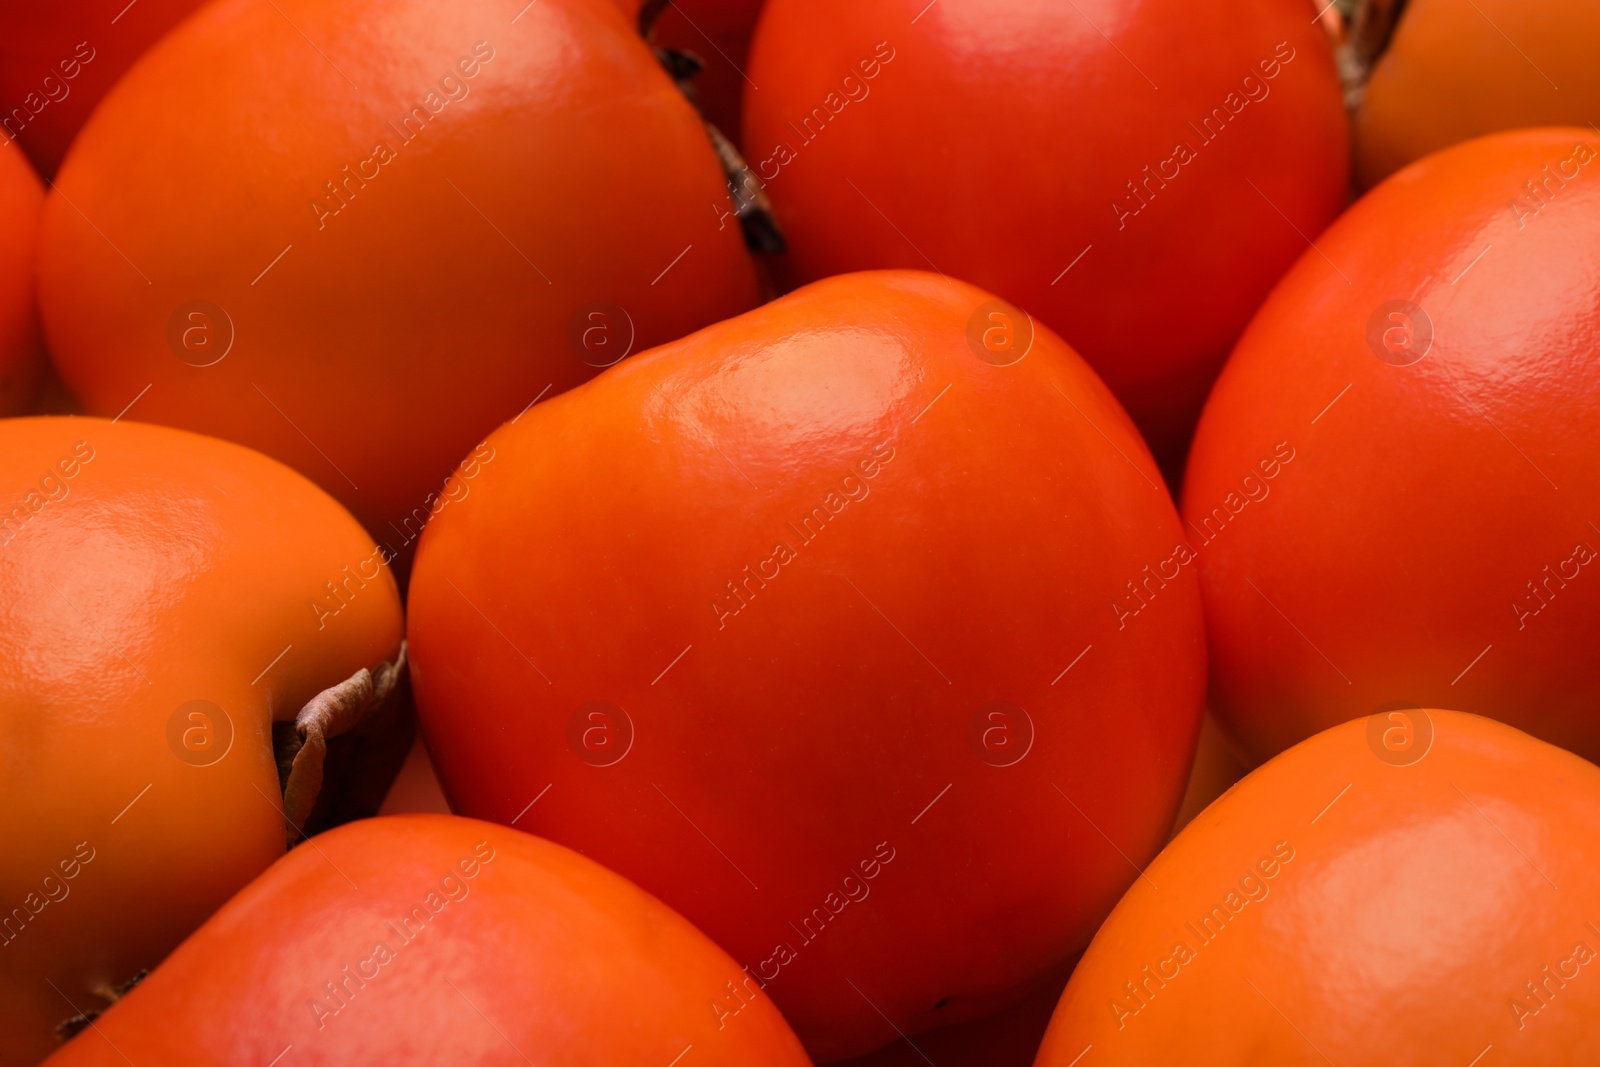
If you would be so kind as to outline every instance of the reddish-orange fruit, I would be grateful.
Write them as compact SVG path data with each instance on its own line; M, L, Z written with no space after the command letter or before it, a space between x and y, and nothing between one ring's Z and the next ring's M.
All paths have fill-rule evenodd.
M0 418L26 411L39 390L45 364L35 303L34 260L36 234L44 190L25 157L0 145Z
M1588 757L1600 757L1600 660L1592 652L1600 622L1600 511L1600 268L1600 138L1585 129L1554 129L1500 134L1449 149L1400 172L1353 207L1288 274L1244 335L1210 399L1194 443L1183 507L1205 594L1214 703L1219 719L1257 759L1330 726L1391 704L1451 705L1497 718Z
M626 880L573 852L514 830L450 816L414 815L363 820L329 832L290 853L240 893L183 944L163 966L54 1058L51 1065L149 1063L206 1067L220 1063L269 1064L275 1059L309 1065L470 1063L484 1067L661 1067L679 1060L725 1067L810 1067L801 1046L772 1004L725 953L681 917ZM721 1019L710 1006L724 1001L735 1006Z
M0 1065L34 1064L56 1045L55 1028L77 1012L103 1007L119 986L158 962L209 913L285 851L286 817L301 822L308 772L320 770L316 740L303 750L288 741L307 708L360 713L374 694L360 676L397 656L403 631L397 588L368 536L339 504L289 468L234 444L139 423L60 417L0 420L0 721L0 806L8 819L0 871ZM286 800L274 756L298 753Z
M762 7L762 0L674 0L661 11L654 24L652 39L658 46L692 53L703 65L692 81L697 104L703 115L730 139L738 140L741 128L743 95L749 82L746 72L751 38Z
M753 178L769 195L790 244L789 269L798 281L874 266L933 269L991 290L1042 318L1087 359L1127 407L1164 465L1176 470L1207 389L1229 348L1265 293L1344 203L1348 136L1330 47L1306 0L1249 0L1229 5L1226 18L1191 0L770 0L752 45L743 142Z
M1438 149L1484 134L1521 127L1591 124L1600 117L1600 65L1593 59L1600 48L1600 6L1588 0L1407 0L1384 53L1375 63L1354 117L1353 145L1358 186L1368 188L1402 166Z
M1040 1051L1037 1067L1203 1062L1217 1067L1480 1063L1578 1064L1591 1062L1600 1024L1600 928L1593 909L1600 885L1592 844L1600 829L1600 768L1492 720L1456 712L1412 710L1348 722L1306 741L1253 773L1204 812L1145 871L1101 928L1073 974Z
M983 291L922 272L875 272L830 279L616 367L573 393L538 406L488 439L500 457L474 481L471 499L429 523L408 595L415 678L425 734L454 810L535 830L613 867L685 913L762 982L819 1061L855 1055L918 1031L989 1014L1022 997L1084 942L1114 898L1165 839L1194 750L1203 684L1203 639L1193 571L1173 561L1182 531L1149 454L1110 392L1055 334Z
M165 37L105 100L82 134L46 205L39 277L46 333L62 375L92 413L115 414L137 400L133 416L235 439L291 464L340 499L393 550L407 553L427 515L453 503L437 493L451 467L491 427L626 355L751 307L759 292L720 167L700 120L653 56L622 7L604 0L355 0L351 2L220 0Z
M0 124L8 138L19 142L44 175L54 175L73 139L97 103L142 53L170 28L201 4L201 0L74 0L70 3L8 3L5 12L6 32L0 38Z

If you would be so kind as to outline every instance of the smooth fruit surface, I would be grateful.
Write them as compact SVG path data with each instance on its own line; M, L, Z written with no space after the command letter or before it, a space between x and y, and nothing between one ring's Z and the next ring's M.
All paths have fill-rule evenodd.
M220 0L164 38L108 97L85 129L46 206L40 264L43 318L52 351L65 379L92 413L114 415L138 398L133 416L238 440L291 464L340 499L393 550L407 558L452 466L491 427L622 357L748 308L759 298L755 275L737 226L718 223L729 207L726 183L701 123L618 6L601 0L359 0L352 2Z
M344 509L299 474L241 446L163 427L88 418L53 417L0 420L0 687L0 808L8 813L0 892L0 1065L32 1064L55 1047L54 1026L81 1010L105 1006L104 994L155 964L216 907L284 852L285 824L271 730L319 692L395 656L403 632L398 591L367 535Z
M0 418L24 412L37 395L46 363L35 302L36 290L34 277L35 245L44 189L22 153L0 145Z
M200 1067L223 1063L269 1063L287 1049L296 1062L325 1065L470 1063L484 1067L660 1067L679 1057L722 1067L810 1067L799 1043L769 1000L752 987L736 964L689 923L629 882L575 853L517 831L446 815L411 815L362 820L329 832L296 849L242 891L176 951L167 963L53 1059L51 1065L153 1063ZM708 1005L722 999L740 1006L724 1028Z
M1164 466L1181 457L1208 385L1261 297L1344 203L1348 137L1330 48L1301 0L1246 0L1229 6L1226 18L1187 0L939 0L770 0L752 46L743 146L755 176L765 187L789 242L789 270L798 282L865 267L933 269L989 289L1043 319L1091 363L1131 413Z
M1582 128L1499 134L1449 149L1403 170L1357 203L1291 271L1251 323L1208 402L1192 451L1183 508L1205 591L1214 711L1243 747L1260 760L1328 726L1396 704L1449 705L1494 717L1588 757L1600 757L1600 661L1592 649L1600 624L1600 512L1600 163L1600 137Z
M1600 46L1600 6L1585 0L1408 0L1384 54L1374 67L1354 117L1353 144L1358 187L1369 188L1404 165L1437 150L1485 134L1522 127L1590 124L1600 117L1600 66L1593 59Z
M1600 930L1594 904L1600 885L1591 845L1600 829L1600 768L1492 720L1455 712L1414 710L1352 721L1315 736L1257 770L1205 811L1150 865L1102 927L1073 974L1041 1048L1037 1067L1065 1067L1073 1062L1136 1065L1188 1062L1203 1048L1205 1063L1221 1067L1473 1062L1586 1063L1600 1032L1600 985L1589 971L1600 963Z
M677 907L759 977L819 1062L861 1053L907 1034L999 1010L1082 945L1109 904L1162 842L1180 799L1199 728L1204 652L1194 577L1172 559L1182 533L1150 456L1111 394L1058 337L983 291L922 272L875 272L829 279L614 368L587 386L537 406L488 438L500 458L483 469L468 499L429 524L409 594L413 673L425 736L454 811L526 827L583 851Z
M104 94L159 37L197 7L202 0L74 0L70 3L7 3L4 14L6 31L0 39L0 121L7 136L19 142L43 175L54 175L75 135Z

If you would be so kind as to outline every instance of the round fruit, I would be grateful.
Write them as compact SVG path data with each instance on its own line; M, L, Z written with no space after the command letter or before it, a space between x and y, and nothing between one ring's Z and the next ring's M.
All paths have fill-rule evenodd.
M6 33L0 37L0 120L6 133L19 142L43 174L54 175L74 137L100 99L160 36L201 4L199 0L76 0L71 3L7 4Z
M741 133L743 96L748 82L746 72L750 43L763 0L672 0L654 21L652 40L659 46L692 53L703 67L692 79L697 105L702 114L725 135L736 140Z
M1494 721L1451 711L1382 713L1327 730L1256 771L1209 808L1154 861L1101 928L1071 978L1039 1053L1038 1067L1189 1062L1197 1048L1217 1067L1474 1062L1583 1063L1600 1031L1600 986L1587 971L1600 965L1600 933L1590 909L1600 889L1591 843L1600 831L1600 768Z
M1586 0L1407 0L1386 50L1374 66L1354 118L1353 145L1358 187L1366 189L1401 167L1429 153L1483 134L1523 127L1591 124L1600 113L1600 67L1593 58L1600 45L1600 7Z
M1241 339L1208 404L1193 446L1183 508L1205 591L1215 710L1223 723L1256 758L1391 703L1455 706L1497 718L1589 757L1600 757L1600 660L1591 653L1600 624L1600 531L1593 503L1600 491L1600 280L1594 250L1600 241L1600 141L1590 131L1553 129L1496 135L1449 149L1397 174L1354 206L1287 275Z
M1325 33L1312 23L1305 0L1249 0L1228 6L1227 16L1189 0L939 0L770 0L752 47L743 145L755 180L765 188L790 244L789 270L800 281L872 266L930 268L988 288L1039 316L1085 356L1129 410L1164 466L1177 470L1205 392L1233 341L1269 288L1344 203L1348 140L1339 86Z
M219 1L166 36L107 98L85 129L46 206L39 278L46 333L63 376L93 413L115 414L137 399L136 416L241 441L291 464L343 501L389 548L407 558L423 521L448 502L436 493L453 463L492 426L596 373L601 366L754 305L759 291L718 162L700 121L615 2L550 0L530 5L481 0Z
M423 728L454 811L522 826L579 849L663 897L729 950L768 990L819 1062L862 1053L909 1033L998 1011L1080 946L1141 863L1161 846L1182 792L1200 722L1204 650L1196 586L1179 559L1180 525L1147 452L1113 396L1057 336L983 291L921 272L880 272L833 278L611 369L598 380L529 412L488 439L503 458L482 471L469 502L429 523L410 588L410 627Z
M45 365L35 301L34 262L36 234L44 189L22 153L0 148L0 418L27 411L39 390Z
M799 1043L771 1003L728 956L686 921L637 887L575 853L514 830L445 815L410 815L364 820L327 833L286 856L240 893L184 943L160 969L49 1062L56 1067L92 1064L158 1063L176 1066L271 1062L287 1053L297 1065L468 1063L485 1066L661 1067L692 1054L689 1063L730 1066L810 1067Z
M33 1064L55 1045L54 1029L156 963L216 907L285 851L287 815L299 825L318 752L315 742L297 754L286 800L274 756L291 754L308 710L363 711L359 692L369 669L396 657L403 629L397 588L368 536L338 504L292 470L239 446L167 428L97 419L56 417L0 420L0 675L0 807L8 818L0 880L0 1066Z

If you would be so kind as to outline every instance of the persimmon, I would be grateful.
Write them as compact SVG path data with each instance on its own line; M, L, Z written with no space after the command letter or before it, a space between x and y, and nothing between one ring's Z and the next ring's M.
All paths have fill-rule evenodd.
M752 43L743 140L750 181L764 188L788 240L787 275L798 282L865 267L933 269L994 291L1049 324L1089 361L1128 409L1164 466L1175 475L1207 388L1251 313L1272 285L1344 203L1349 138L1331 48L1304 0L1243 0L1218 18L1215 8L1183 0L769 0Z
M169 33L111 92L85 127L46 204L40 258L41 303L48 342L64 378L93 414L114 415L136 400L135 417L234 439L291 464L342 501L404 561L426 517L454 503L437 492L454 463L494 426L625 356L753 306L760 293L718 160L700 119L658 63L621 4L597 0L418 0L414 3L220 0Z
M75 0L71 3L8 4L5 12L6 32L0 39L0 123L7 138L20 143L43 175L54 175L77 131L106 92L160 36L200 5L199 0Z
M1449 0L1391 0L1376 6L1399 11L1384 49L1372 65L1353 118L1353 144L1357 184L1365 190L1399 168L1434 151L1485 134L1522 127L1590 125L1600 116L1600 70L1593 58L1600 45L1600 7L1585 0L1475 0L1467 5Z
M45 190L21 153L0 145L0 418L25 411L39 392L46 363L35 304L34 245Z
M369 537L339 504L293 470L240 446L168 428L90 418L0 419L0 725L0 805L7 813L6 847L0 859L0 1065L34 1064L56 1045L56 1027L99 1006L168 951L330 809L340 742L366 728L353 720L388 724L403 630L397 587Z
M693 1063L732 1066L810 1067L799 1043L778 1012L729 957L684 919L631 883L574 852L515 830L447 815L406 815L364 820L328 832L285 856L220 910L147 979L48 1063L55 1065L149 1062L177 1065L268 1062L292 1049L293 1063L449 1063L661 1067L692 1048ZM721 1019L709 1006L720 1001L735 1007Z
M1590 758L1600 757L1600 662L1591 651L1600 620L1599 532L1592 504L1600 489L1600 278L1593 267L1600 226L1600 140L1586 128L1503 133L1457 146L1406 167L1357 203L1288 274L1243 335L1209 401L1193 446L1182 508L1205 594L1214 711L1257 761L1324 728L1395 703L1447 705L1491 716Z
M1206 1064L1339 1065L1502 1062L1573 1064L1589 1062L1600 1019L1600 982L1592 981L1600 950L1592 902L1600 892L1600 869L1592 862L1592 843L1600 828L1600 767L1495 721L1452 711L1409 709L1350 721L1307 740L1252 773L1184 830L1138 879L1101 928L1072 976L1040 1050L1037 1065L1190 1063L1199 1051Z
M1021 997L1081 945L1140 864L1161 847L1182 793L1200 723L1204 650L1194 576L1173 560L1182 530L1148 452L1113 396L1061 339L1012 306L968 285L908 270L835 277L616 366L591 383L535 407L487 439L501 458L483 468L468 502L428 524L409 589L409 627L420 721L453 811L516 825L579 849L663 898L725 947L766 988L819 1062L845 1058L923 1030L992 1013Z

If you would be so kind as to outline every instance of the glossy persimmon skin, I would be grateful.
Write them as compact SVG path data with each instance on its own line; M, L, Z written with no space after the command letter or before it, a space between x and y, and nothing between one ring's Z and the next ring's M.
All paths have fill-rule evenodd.
M1600 540L1591 503L1600 489L1600 292L1594 249L1600 242L1600 137L1585 129L1510 132L1457 146L1403 170L1357 203L1290 272L1252 322L1209 399L1191 454L1183 508L1205 591L1214 709L1223 724L1258 761L1322 729L1395 702L1455 706L1495 717L1587 757L1600 757L1600 663L1591 652L1600 619L1600 581L1587 573ZM1525 189L1553 174L1541 210ZM1394 300L1421 306L1421 315L1396 308Z
M44 327L61 374L93 414L116 414L146 388L134 416L235 439L291 464L333 494L406 558L445 477L482 435L532 402L592 376L603 361L659 343L753 306L759 287L737 226L718 216L730 210L725 181L701 123L617 5L598 0L436 0L260 3L222 0L171 33L116 87L85 129L46 206L40 264ZM210 302L191 330L184 326L189 301ZM207 367L228 329L233 347Z
M1353 119L1353 149L1357 186L1365 190L1404 165L1440 149L1485 134L1517 128L1564 125L1586 126L1600 114L1600 66L1593 61L1600 44L1600 7L1582 0L1475 0L1471 5L1445 0L1408 0L1386 50L1375 64Z
M1182 537L1157 471L1115 399L1064 343L1040 326L1020 361L1003 367L979 358L967 332L992 296L924 272L876 272L830 279L614 368L589 385L536 407L488 439L502 458L484 468L468 500L429 524L408 596L413 675L425 735L453 810L533 829L616 869L675 906L758 975L819 1062L863 1053L906 1034L1000 1010L1081 945L1134 869L1160 846L1178 804L1199 726L1204 650L1193 577L1180 570L1132 622L1119 618L1111 600ZM827 900L839 918L808 938L802 921ZM999 699L1027 712L996 719L982 709Z
M537 1064L558 1067L660 1067L689 1047L696 1062L724 1066L810 1067L799 1043L769 999L745 987L739 966L687 921L629 882L573 852L516 830L447 815L406 815L357 821L324 834L289 854L242 891L182 945L160 969L48 1063L58 1066L122 1062L119 1052L139 1062L185 1065L268 1062L291 1047L294 1061L313 1065L471 1063L492 1067ZM720 1027L709 1005L719 998L740 1008Z
M1154 861L1101 928L1073 975L1040 1050L1037 1067L1065 1067L1074 1061L1132 1065L1191 1062L1198 1051L1215 1067L1468 1063L1497 1056L1538 1064L1585 1064L1600 1033L1600 983L1588 979L1600 952L1591 903L1600 889L1591 843L1600 828L1600 768L1498 722L1457 712L1412 710L1395 719L1355 720L1319 734L1258 769L1207 809Z
M6 134L22 146L43 175L54 176L73 139L97 103L145 50L200 4L199 0L74 0L70 3L7 3L4 17L7 32L0 39L0 116Z
M34 278L35 243L45 190L22 153L0 145L0 418L25 412L38 393L46 362L36 307L36 288Z
M289 468L239 446L164 427L89 418L55 417L0 420L0 654L0 805L8 814L0 893L0 1065L32 1065L56 1047L55 1026L79 1010L106 1005L97 990L116 987L157 962L219 905L284 852L285 826L271 736L272 722L291 719L312 695L395 656L403 632L397 587L364 531L339 504ZM343 604L330 598L324 582L339 583ZM198 721L182 708L203 700Z
M770 0L752 46L743 145L789 239L789 274L799 282L849 270L884 267L930 268L992 290L1044 320L1091 363L1132 414L1161 462L1175 473L1206 390L1233 342L1264 294L1343 204L1348 167L1346 122L1329 45L1302 0L1253 0L1228 6L1226 16L1187 0L938 0ZM1201 121L1232 94L1238 110L1209 141ZM1159 172L1183 143L1194 158ZM1142 202L1124 184L1149 182ZM834 112L817 133L816 108Z

